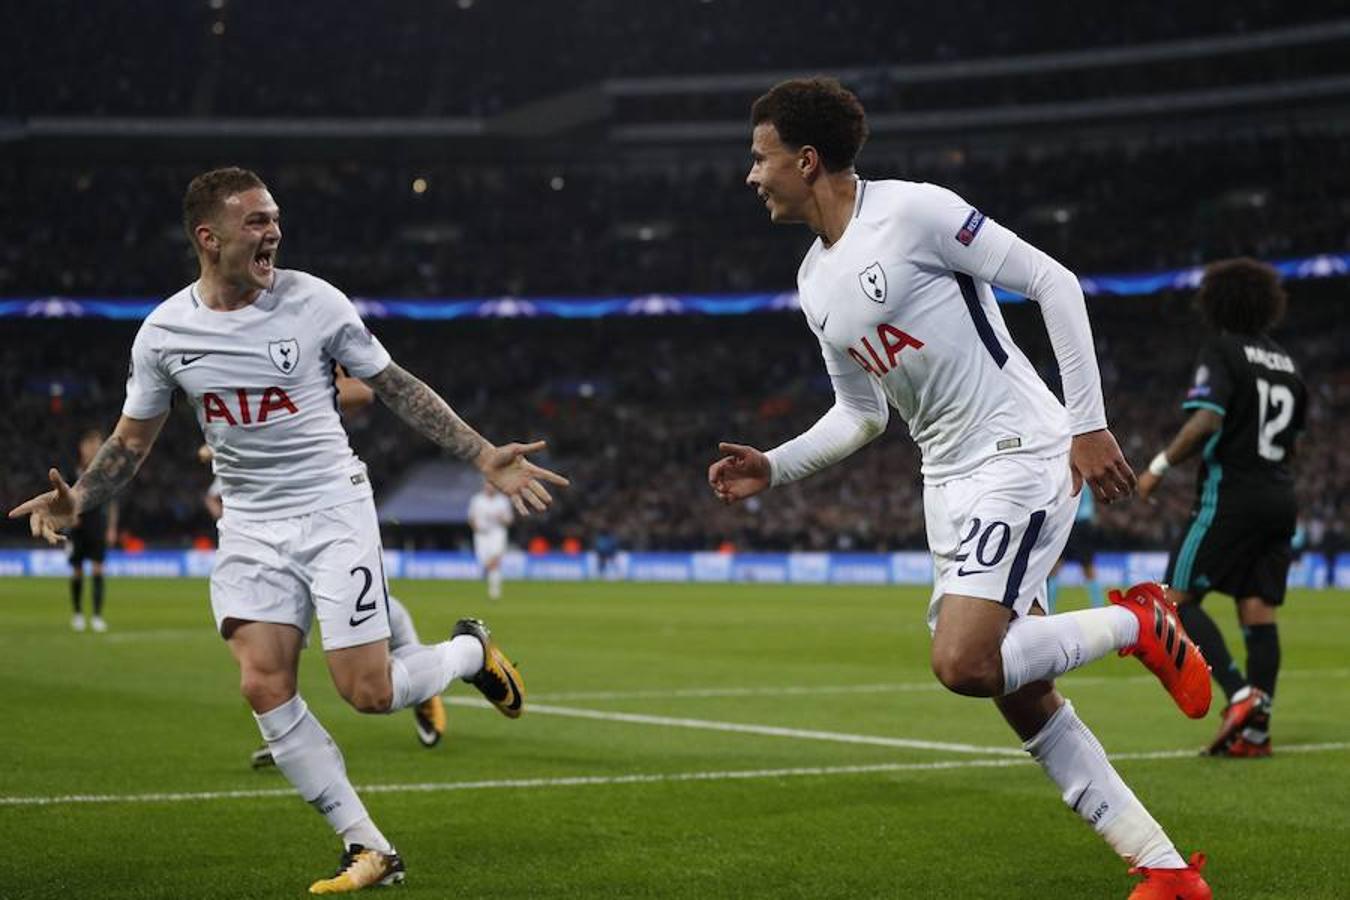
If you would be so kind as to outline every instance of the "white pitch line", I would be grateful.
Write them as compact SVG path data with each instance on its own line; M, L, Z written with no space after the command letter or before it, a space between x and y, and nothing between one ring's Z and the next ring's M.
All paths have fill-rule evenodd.
M700 719L660 716L565 707L531 703L527 710L534 715L546 715L627 723L769 736L894 748L941 751L969 754L1003 756L1021 756L1023 751L1002 746L996 747L957 743L801 729ZM448 698L449 703L460 706L485 706L485 701L466 698Z
M660 690L548 692L531 694L531 699L555 702L654 699L699 699L753 697L907 693L944 692L944 688L934 679L920 681L832 685L692 688ZM1152 682L1156 677L1146 674L1113 677L1072 674L1059 679L1061 684L1070 687ZM1335 669L1302 669L1281 671L1280 678L1350 678L1350 668Z
M844 685L782 686L728 688L694 688L661 690L556 692L531 694L532 700L545 699L549 701L577 701L647 699L724 698L751 697L862 694L938 691L942 686L935 680L920 682L902 682Z
M544 778L364 785L357 788L360 793L431 793L499 789L526 789L666 783L699 782L895 773L902 772L1014 767L1033 764L1028 756L1019 758L967 759L914 763L884 763L860 765L600 776L569 776ZM296 792L288 787L267 789L189 792L167 792L113 795L107 794L81 794L42 796L0 796L0 806L46 806L64 804L164 803L270 798L293 798ZM1194 748L1187 749L1114 754L1109 757L1113 761L1150 761L1200 758ZM1299 745L1281 745L1280 754L1350 750L1350 741Z

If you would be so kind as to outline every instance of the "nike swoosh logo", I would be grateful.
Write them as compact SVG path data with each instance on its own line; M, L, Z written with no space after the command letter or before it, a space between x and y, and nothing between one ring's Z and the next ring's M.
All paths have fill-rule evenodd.
M199 360L209 354L201 354L194 356L190 356L183 354L180 359L181 364L185 366L189 365Z
M504 706L512 711L517 711L521 709L522 705L522 699L521 692L518 685L512 675L509 668L499 665L498 668L502 676L501 680L506 687L509 693L509 697Z
M1086 786L1085 786L1072 806L1072 811L1077 814L1081 805L1092 785L1092 781L1090 779Z
M370 613L370 614L358 620L354 616L349 619L349 626L356 627L375 617L378 613Z
M819 324L819 328L823 331L830 315L831 314L827 312L822 318Z
M963 567L959 567L957 573L958 576L966 576L986 573L992 571L991 569L967 570Z

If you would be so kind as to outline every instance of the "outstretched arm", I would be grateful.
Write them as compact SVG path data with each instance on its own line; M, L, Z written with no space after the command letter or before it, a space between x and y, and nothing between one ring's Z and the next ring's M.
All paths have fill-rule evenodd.
M1206 440L1221 429L1223 417L1210 409L1200 408L1192 414L1165 449L1151 462L1147 471L1140 476L1138 490L1140 497L1147 500L1156 489L1168 468L1192 457Z
M449 451L456 458L478 465L478 460L493 449L493 445L462 420L440 396L423 382L392 361L387 367L375 376L363 379L381 400L403 420L430 440Z
M541 512L553 501L542 481L565 487L570 482L562 476L526 460L526 455L544 449L545 442L539 441L528 444L511 443L498 448L474 430L430 387L393 362L376 375L362 379L389 408L420 433L458 458L476 466L488 480L509 497L517 511L524 515L530 515L530 505Z
M859 370L831 376L836 396L835 404L807 431L766 453L744 445L721 443L718 448L725 455L709 467L708 479L716 497L726 503L733 503L757 494L770 487L804 478L847 457L883 432L888 420L888 409L878 383L869 375Z
M67 485L55 467L48 472L52 490L33 498L10 511L10 519L29 515L32 535L56 544L62 539L61 530L74 526L81 512L103 505L126 486L147 456L167 417L167 412L149 419L135 419L122 416L112 434L104 443L74 486Z

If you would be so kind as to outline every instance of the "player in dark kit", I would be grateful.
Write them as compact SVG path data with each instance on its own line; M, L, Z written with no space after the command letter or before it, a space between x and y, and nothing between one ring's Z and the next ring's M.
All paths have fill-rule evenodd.
M1267 335L1284 313L1287 299L1273 268L1246 258L1215 263L1207 269L1195 302L1206 321L1217 333L1200 351L1193 381L1183 405L1192 415L1139 481L1139 494L1147 499L1169 467L1200 453L1202 459L1190 526L1169 560L1170 597L1178 604L1183 624L1211 664L1214 677L1229 698L1218 734L1208 747L1209 754L1242 757L1265 756L1270 754L1269 717L1280 661L1276 608L1283 604L1296 524L1296 504L1292 466L1296 440L1306 421L1307 391L1290 356ZM1234 597L1247 648L1247 675L1237 667L1217 627L1199 603L1211 589Z
M73 608L71 627L77 631L85 630L86 622L82 606L82 596L84 561L90 561L92 578L92 617L88 625L96 632L106 632L107 626L102 614L104 599L104 563L108 546L115 543L118 511L115 502L105 508L92 509L81 514L78 524L69 531L70 594ZM92 428L82 436L79 447L79 472L83 473L103 442L102 432Z

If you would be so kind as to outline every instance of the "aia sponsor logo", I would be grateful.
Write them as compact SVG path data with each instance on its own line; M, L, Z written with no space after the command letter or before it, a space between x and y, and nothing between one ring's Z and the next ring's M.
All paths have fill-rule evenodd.
M862 337L856 346L849 346L847 353L861 368L877 377L885 375L898 364L901 353L908 347L918 349L924 347L924 342L885 322L877 324L874 338L867 336Z
M201 396L205 424L222 423L230 426L260 424L283 415L297 414L298 409L285 390L279 387L269 387L259 392L250 393L247 389L241 388L220 393L206 392Z

